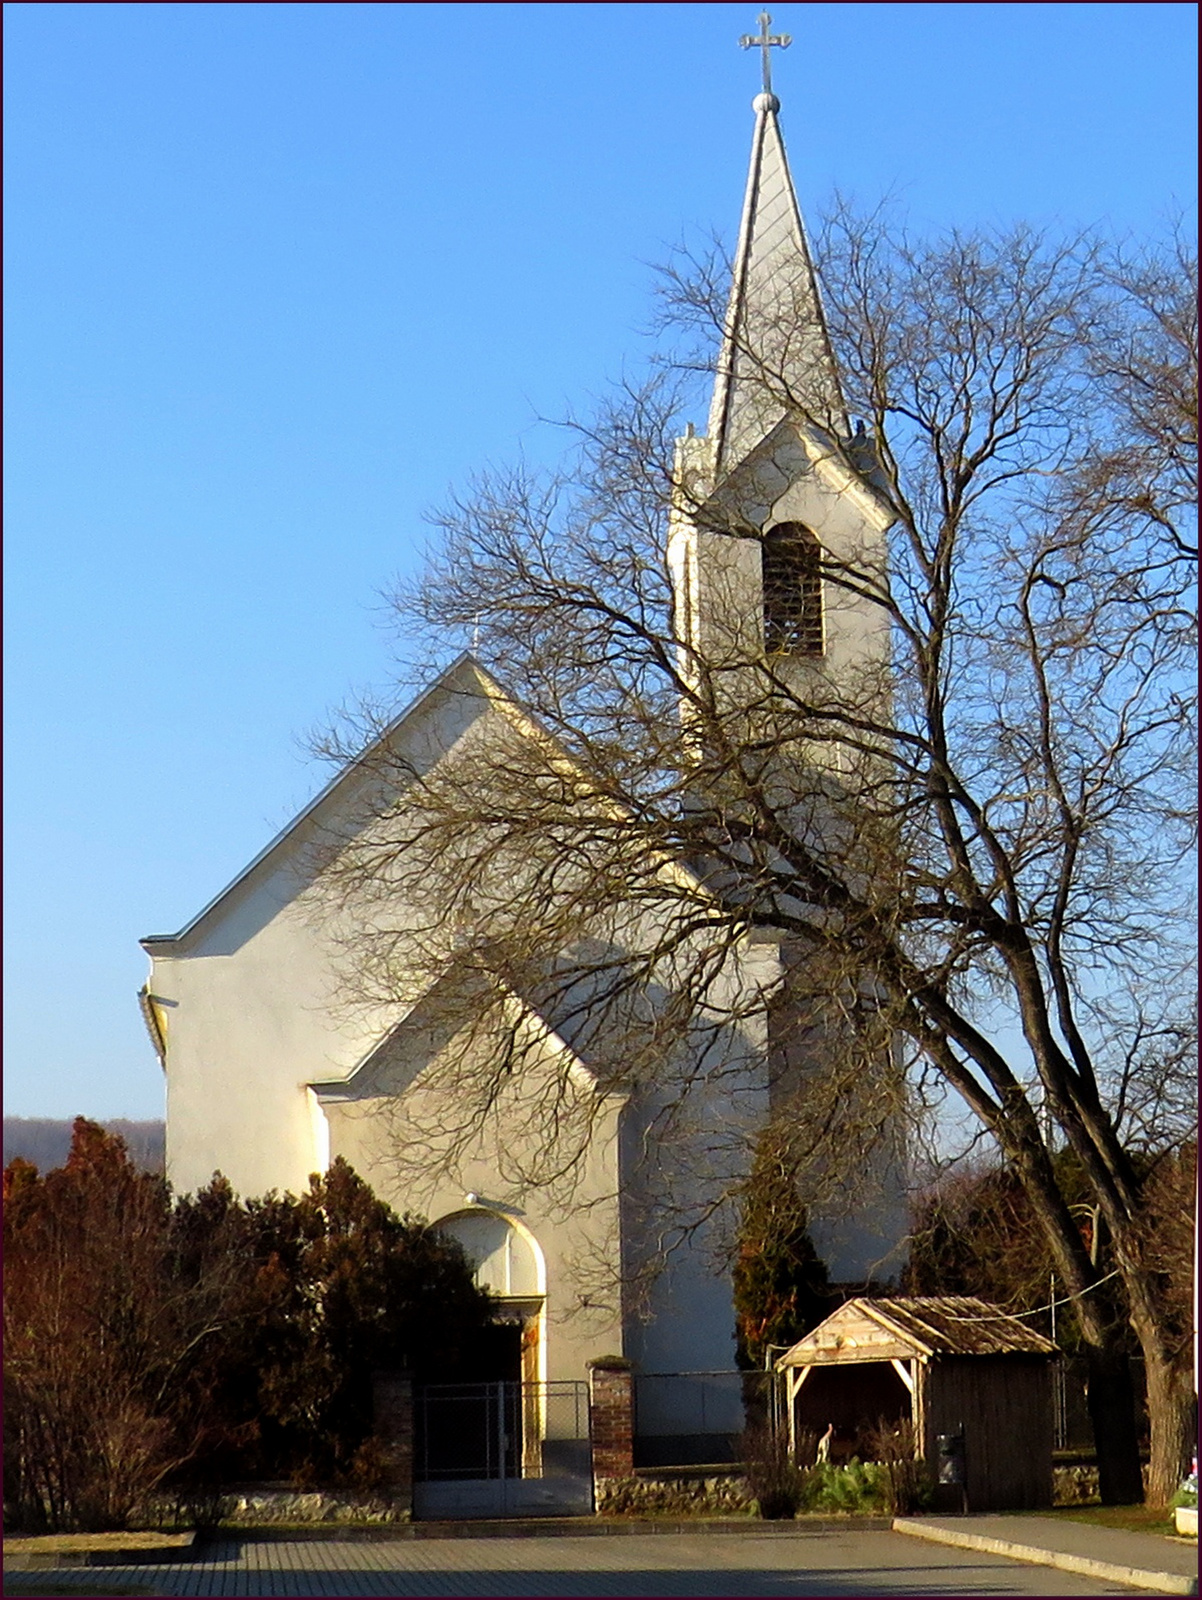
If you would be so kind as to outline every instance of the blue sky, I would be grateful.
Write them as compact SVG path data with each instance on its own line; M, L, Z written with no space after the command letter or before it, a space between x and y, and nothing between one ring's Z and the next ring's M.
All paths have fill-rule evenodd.
M147 967L137 937L177 929L252 857L328 776L305 751L305 734L354 692L387 685L389 652L378 591L421 559L426 511L483 464L552 454L556 436L536 419L583 407L640 349L653 263L690 231L737 224L759 66L735 41L756 28L757 5L16 4L6 6L7 1113L21 1115L160 1116L163 1085L134 1004ZM813 214L835 185L866 203L893 191L923 226L1028 220L1147 236L1194 203L1196 11L1190 4L779 4L773 24L795 40L774 67L801 205Z

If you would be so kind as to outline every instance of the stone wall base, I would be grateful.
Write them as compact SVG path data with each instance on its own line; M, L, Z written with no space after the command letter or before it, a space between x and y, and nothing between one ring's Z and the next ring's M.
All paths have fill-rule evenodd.
M299 1491L286 1488L248 1488L229 1490L219 1496L214 1494L212 1507L206 1507L215 1522L236 1524L315 1524L341 1522L379 1523L398 1523L411 1521L411 1503L378 1496L361 1496L315 1491ZM180 1508L174 1500L149 1503L143 1512L149 1524L168 1523L179 1518Z
M663 1478L641 1473L636 1476L597 1478L595 1488L598 1515L671 1515L724 1516L757 1514L758 1506L745 1477L734 1475L691 1477L676 1474Z
M1053 1470L1053 1505L1058 1506L1071 1506L1090 1503L1098 1500L1098 1470L1095 1464L1077 1464L1073 1465L1054 1465ZM1147 1463L1142 1463L1143 1484L1146 1491L1149 1473Z

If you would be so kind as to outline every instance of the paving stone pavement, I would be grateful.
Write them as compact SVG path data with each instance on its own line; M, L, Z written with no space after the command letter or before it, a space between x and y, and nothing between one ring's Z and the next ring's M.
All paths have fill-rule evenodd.
M171 1564L12 1573L4 1592L31 1596L79 1590L94 1595L121 1589L162 1596L616 1597L765 1597L924 1596L933 1597L1103 1595L1136 1593L1121 1586L987 1554L928 1545L889 1531L860 1530L767 1537L752 1534L472 1539L363 1543L345 1541L263 1542L225 1540L208 1545L189 1560Z

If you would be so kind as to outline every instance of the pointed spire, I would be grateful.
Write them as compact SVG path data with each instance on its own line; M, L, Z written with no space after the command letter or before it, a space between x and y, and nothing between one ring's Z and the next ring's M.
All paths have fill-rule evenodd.
M743 214L708 430L718 475L729 472L791 409L824 427L846 434L847 420L815 276L777 118L780 103L773 93L760 93L752 103L757 115Z

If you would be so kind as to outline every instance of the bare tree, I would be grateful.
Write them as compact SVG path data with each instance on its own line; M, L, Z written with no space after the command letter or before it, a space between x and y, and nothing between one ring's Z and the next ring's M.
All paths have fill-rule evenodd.
M37 1532L119 1528L169 1479L187 1482L189 1469L224 1437L222 1421L196 1392L197 1366L247 1311L245 1256L216 1253L188 1275L178 1271L169 1189L161 1176L136 1170L120 1137L77 1117L66 1165L40 1178L36 1168L17 1157L4 1171L5 1509L13 1525Z
M1094 450L1068 481L1070 501L1075 497L1079 519L1089 524L1092 536L1105 524L1142 528L1149 536L1149 548L1184 573L1197 565L1195 517L1197 481L1198 286L1196 256L1178 224L1167 250L1112 249L1102 260L1107 291L1096 329L1102 336L1089 339L1088 371L1101 392L1103 428Z
M894 512L887 564L871 551L814 555L827 607L859 606L890 640L886 667L802 673L752 617L704 648L683 624L668 568L668 523L682 508L717 538L762 544L764 529L696 480L672 443L722 324L724 270L681 270L668 280L669 309L700 341L578 430L578 458L557 478L518 472L484 479L437 519L444 537L424 576L395 599L414 649L465 639L516 700L498 694L486 730L432 765L399 760L385 738L362 755L363 728L347 729L331 751L379 767L369 824L336 840L320 882L320 914L343 917L348 994L403 1004L442 981L481 1048L456 1052L458 1123L440 1131L446 1160L533 1058L525 998L573 1045L558 1061L542 1038L537 1061L561 1090L536 1096L544 1179L563 1178L584 1155L599 1104L569 1095L570 1055L591 1054L600 1082L646 1096L661 1133L709 1126L709 1139L661 1139L661 1147L707 1152L680 1191L711 1210L735 1189L746 1120L713 1125L714 1105L739 1097L744 1030L769 1002L778 1075L773 1111L793 1138L798 1169L848 1183L928 1092L954 1092L1017 1175L1081 1321L1104 1498L1139 1499L1141 1489L1123 1339L1050 1159L1058 1144L1071 1146L1111 1242L1122 1309L1145 1357L1152 1431L1151 1497L1167 1500L1187 1459L1191 1380L1177 1311L1147 1244L1148 1190L1132 1150L1156 1130L1143 1114L1173 1078L1149 1041L1149 1001L1183 965L1192 807L1193 717L1187 478L1192 466L1188 271L1182 251L1126 262L1086 240L1056 245L1026 230L925 242L838 209L821 238L827 318L850 409L868 428L849 433L821 395L798 391L777 351L791 336L787 307L772 338L742 351L768 393L851 480L870 481ZM759 940L782 953L761 986L731 980L736 960Z

